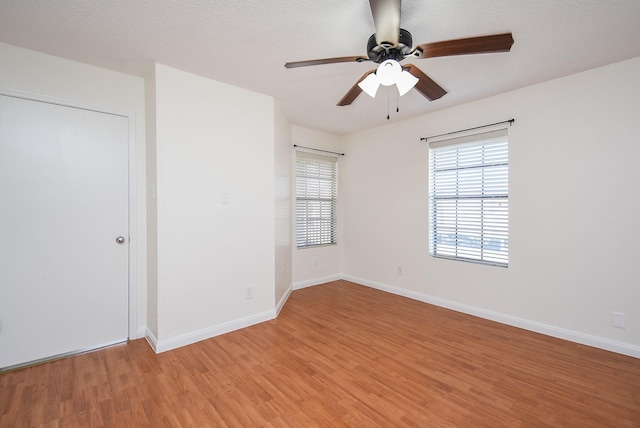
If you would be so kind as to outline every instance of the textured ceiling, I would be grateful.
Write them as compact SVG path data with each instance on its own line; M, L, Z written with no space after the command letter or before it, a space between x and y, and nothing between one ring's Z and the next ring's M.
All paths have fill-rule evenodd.
M368 0L263 0L55 0L0 0L0 41L22 47L140 76L146 76L156 62L275 97L292 123L338 134L349 133L387 123L388 90L382 88L375 100L362 93L351 106L337 108L336 103L364 72L376 67L371 63L343 63L285 70L284 62L340 56L366 55L366 41L374 31ZM400 26L412 32L414 44L512 31L515 42L510 53L488 54L405 61L414 63L449 92L442 98L431 103L414 90L399 99L400 113L395 113L396 95L391 93L391 121L396 121L640 55L640 0L403 0Z

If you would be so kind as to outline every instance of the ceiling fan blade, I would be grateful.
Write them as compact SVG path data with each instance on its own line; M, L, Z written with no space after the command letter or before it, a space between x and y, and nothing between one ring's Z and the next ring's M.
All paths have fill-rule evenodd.
M349 90L337 104L337 106L343 106L350 105L357 97L362 91L358 84L364 80L368 76L377 70L372 70L365 73Z
M419 80L415 87L421 94L427 98L432 101L440 98L448 92L445 90L418 68L412 64L408 64L402 67Z
M360 56L350 56L348 57L341 57L321 59L302 61L293 62L289 62L285 63L285 68L292 68L310 66L326 64L338 63L347 62L358 62L368 60L368 58Z
M399 40L400 26L401 0L369 0L371 10L376 31L375 33L376 43L379 45L386 43L397 46Z
M419 45L415 48L423 51L419 58L426 58L448 56L470 54L490 53L499 52L509 52L514 41L511 33L500 34L460 39L431 43L427 43Z

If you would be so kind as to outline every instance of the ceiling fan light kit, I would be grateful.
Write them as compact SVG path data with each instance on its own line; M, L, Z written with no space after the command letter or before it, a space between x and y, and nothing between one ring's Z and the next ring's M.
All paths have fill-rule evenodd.
M403 69L399 62L393 59L388 59L381 63L375 73L371 73L362 81L358 83L358 86L371 97L375 96L380 85L387 86L396 85L400 96L404 95L418 83L419 79Z
M345 62L362 62L369 61L379 64L378 69L367 72L344 96L336 105L341 106L350 105L362 91L374 98L380 85L391 86L395 84L401 96L414 88L430 101L438 99L448 92L413 64L403 66L399 63L406 59L421 59L446 56L503 52L509 52L514 42L511 33L498 34L421 44L412 49L413 41L410 32L400 28L401 0L369 0L376 31L367 41L367 57L357 56L330 58L285 63L285 68L291 68Z

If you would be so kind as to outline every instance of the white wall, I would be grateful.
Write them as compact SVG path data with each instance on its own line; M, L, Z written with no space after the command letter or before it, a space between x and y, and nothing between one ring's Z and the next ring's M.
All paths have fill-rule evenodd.
M155 73L156 89L157 214L158 277L157 281L158 331L156 350L163 351L274 317L274 251L275 246L274 217L274 100L270 97L217 82L158 64ZM247 286L253 286L253 299L244 299ZM228 193L228 204L221 204L222 193Z
M274 120L275 126L274 157L275 163L274 167L275 175L275 265L275 302L278 313L282 307L291 291L292 283L292 229L291 200L292 184L291 175L292 155L291 126L278 104L275 102L275 116Z
M344 227L342 223L345 207L340 187L342 179L343 163L343 157L339 158L338 165L338 245L299 249L293 248L293 289L318 284L339 278L342 269L341 265L343 234ZM297 145L342 153L344 152L340 137L335 135L294 125L291 130L292 144ZM291 210L295 213L295 194L293 192ZM295 240L295 217L292 223L292 235ZM293 154L291 167L293 171L295 166L295 154ZM295 175L294 174L292 185L295 193Z
M346 136L342 199L347 205L344 219L345 241L343 271L347 278L387 290L546 333L640 357L640 201L640 143L640 57L402 122ZM517 120L509 132L510 154L510 263L507 269L433 258L428 255L428 146L419 138L508 119ZM611 311L626 313L626 329L612 328ZM403 266L403 276L397 275L397 266Z
M138 338L143 336L146 320L146 213L145 190L146 175L145 154L145 112L144 79L128 75L0 43L0 88L15 91L22 91L33 95L50 97L115 112L126 115L133 114L135 122L135 155L136 185L135 200L136 216L131 227L135 228L137 240L134 244L136 261L134 267L137 296L136 301L136 319Z

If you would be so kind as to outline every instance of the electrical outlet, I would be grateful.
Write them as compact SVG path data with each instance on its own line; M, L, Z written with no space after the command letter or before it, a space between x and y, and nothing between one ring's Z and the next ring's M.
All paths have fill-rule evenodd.
M612 312L612 326L617 328L621 328L624 329L625 327L625 314L620 312L614 312L616 311Z
M396 267L397 273L398 276L402 276L403 274L403 268L402 266L398 266Z
M245 288L245 299L252 299L254 295L253 291L253 286L248 286L246 287Z
M313 266L316 266L317 264L317 257L313 256L315 257L312 257L311 261Z

